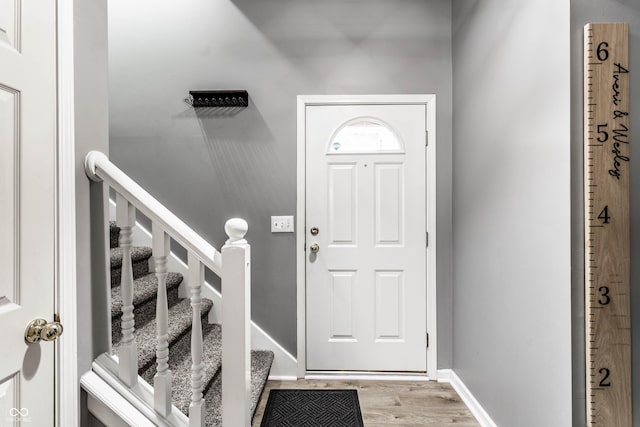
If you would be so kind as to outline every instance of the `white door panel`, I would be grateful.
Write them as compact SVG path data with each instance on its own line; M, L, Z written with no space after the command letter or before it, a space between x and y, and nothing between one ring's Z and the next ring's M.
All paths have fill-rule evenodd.
M354 334L356 322L354 308L354 303L356 298L357 282L356 271L329 271L329 284L330 288L329 292L330 322L330 330L329 339L333 341L340 340L355 340Z
M404 241L404 220L405 216L404 207L404 166L401 162L394 164L376 164L374 172L374 183L375 187L374 191L375 205L375 243L378 247L386 245L402 245Z
M356 164L334 163L328 163L328 189L329 199L327 200L328 214L328 221L330 236L328 244L332 245L357 245L357 217L358 209L357 186L357 177Z
M18 9L19 3L15 0L0 0L0 45L18 50L20 50L20 44L19 44L21 32L21 17Z
M2 327L0 353L0 425L30 425L47 426L54 424L54 344L49 342L26 345L23 334L28 323L35 318L53 320L55 279L55 200L56 122L56 2L39 0L28 1L0 0L0 199L2 203L0 222L4 228L0 238L0 268L4 277L0 284L0 323Z
M320 249L315 254L308 250L306 272L307 320L307 370L426 371L426 297L425 148L425 105L326 105L306 107L306 237L308 249L315 243ZM318 227L319 233L315 237L309 233L310 227Z

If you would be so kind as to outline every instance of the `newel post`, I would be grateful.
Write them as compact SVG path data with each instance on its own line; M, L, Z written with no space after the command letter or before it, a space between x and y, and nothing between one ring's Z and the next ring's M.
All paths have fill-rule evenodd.
M222 427L250 427L251 423L250 405L251 385L251 365L250 344L251 340L250 329L251 325L250 270L250 246L244 238L248 229L248 224L244 219L234 218L226 222L225 229L228 239L222 249L222 294L223 298L222 325Z

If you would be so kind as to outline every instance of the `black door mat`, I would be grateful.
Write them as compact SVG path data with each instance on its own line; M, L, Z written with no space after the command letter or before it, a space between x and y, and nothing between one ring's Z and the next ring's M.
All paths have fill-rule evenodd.
M302 390L298 389L292 390L281 390L275 389L270 392L261 425L263 427L364 427L358 396L356 390Z

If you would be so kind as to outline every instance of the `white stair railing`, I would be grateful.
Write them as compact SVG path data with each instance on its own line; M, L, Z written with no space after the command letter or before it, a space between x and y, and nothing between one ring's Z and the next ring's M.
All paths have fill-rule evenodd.
M120 230L119 243L122 253L121 285L122 299L122 338L117 360L106 354L102 354L100 366L118 366L112 369L100 370L99 375L106 375L106 371L118 379L108 377L107 382L124 388L121 394L139 408L150 408L144 411L159 424L204 427L206 409L203 394L203 373L207 355L203 353L203 341L201 319L201 287L204 280L204 268L208 268L222 279L222 290L225 307L223 311L222 370L222 427L251 427L250 403L250 246L244 238L248 228L246 221L236 218L227 221L224 228L229 239L219 252L118 168L102 152L90 151L85 158L85 169L88 177L97 182L102 181L116 192L116 221ZM172 375L169 369L168 314L166 283L170 237L186 249L188 258L188 279L193 317L191 341L191 401L188 421L171 405ZM133 271L131 257L131 238L136 209L152 220L152 248L158 285L156 318L157 326L157 371L152 389L138 378L137 344L135 340L135 322L133 310Z

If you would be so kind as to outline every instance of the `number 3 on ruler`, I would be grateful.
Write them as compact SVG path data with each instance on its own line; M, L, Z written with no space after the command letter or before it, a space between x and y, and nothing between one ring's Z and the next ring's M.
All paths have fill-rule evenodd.
M609 295L609 287L607 286L600 286L598 289L599 293L600 291L600 296L597 302L601 305L607 305L610 303L611 299Z

